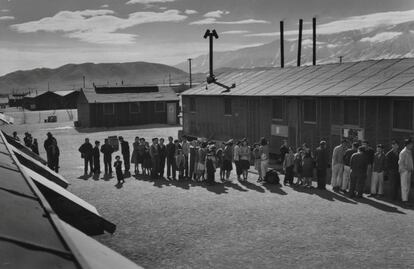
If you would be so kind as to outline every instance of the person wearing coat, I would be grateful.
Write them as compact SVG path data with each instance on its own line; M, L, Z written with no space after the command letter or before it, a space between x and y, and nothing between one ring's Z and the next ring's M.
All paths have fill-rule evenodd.
M94 170L94 174L97 175L101 173L100 166L100 151L99 149L100 143L99 141L95 141L95 147L93 149L93 158Z
M125 174L129 173L130 167L130 149L129 144L128 142L124 140L122 136L118 136L120 137L118 138L120 142L121 148L121 152L123 157L125 170L124 172Z
M93 173L94 169L93 168L93 147L91 143L89 142L89 138L85 138L85 143L80 146L79 151L81 154L81 158L85 159L84 160L84 175L87 175L88 173L88 164L90 167L90 173Z
M326 143L325 141L321 141L319 146L316 150L315 154L315 158L317 174L317 180L318 178L317 184L317 188L323 190L327 189L326 188L326 183L327 171L329 164L329 159L328 152L326 148Z
M101 146L101 150L99 150L103 153L104 157L104 164L105 174L112 174L112 154L114 151L113 147L109 144L109 139L105 139L104 141L104 145Z

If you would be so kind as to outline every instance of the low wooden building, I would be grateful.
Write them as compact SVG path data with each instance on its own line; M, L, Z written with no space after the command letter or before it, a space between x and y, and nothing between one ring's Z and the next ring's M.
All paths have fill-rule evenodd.
M65 91L57 91L53 92L60 96L60 104L61 108L66 109L76 109L77 107L77 102L80 91L78 90L67 90Z
M372 144L381 143L388 146L391 139L402 140L413 135L414 117L414 59L393 59L391 60L375 60L325 65L282 68L263 68L225 73L217 77L218 81L229 86L234 82L237 86L226 93L223 88L213 84L204 84L186 91L182 95L183 119L183 134L206 137L212 139L223 140L246 137L250 142L258 141L261 136L269 139L271 152L277 154L283 140L287 139L289 144L296 147L305 142L314 148L318 146L320 140L326 140L330 148L340 143L341 138L347 137L353 140L368 140Z
M77 105L77 99L80 91L74 90L69 90L67 91L34 91L23 97L22 105L25 109L34 110L44 110L67 109L76 109Z
M78 124L82 127L102 127L125 126L149 124L157 123L174 125L178 123L179 103L179 99L176 93L170 87L154 86L122 86L96 86L91 89L82 89L78 98Z

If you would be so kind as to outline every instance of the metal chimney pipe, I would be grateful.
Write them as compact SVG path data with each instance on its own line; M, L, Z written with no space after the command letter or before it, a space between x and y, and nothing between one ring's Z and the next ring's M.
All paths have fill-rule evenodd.
M282 21L280 21L280 60L281 68L284 68L284 22Z
M314 17L312 21L313 31L313 65L316 65L316 17Z
M85 88L85 76L83 76L83 88Z
M189 65L189 78L190 88L192 88L192 65L191 63L192 59L190 58L188 59Z
M298 48L297 63L298 68L301 64L301 53L302 37L303 23L303 19L300 19L299 22L299 31L298 44Z

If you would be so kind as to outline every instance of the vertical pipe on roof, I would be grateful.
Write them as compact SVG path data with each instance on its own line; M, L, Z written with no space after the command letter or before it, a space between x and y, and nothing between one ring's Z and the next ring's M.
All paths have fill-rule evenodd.
M316 18L315 16L312 20L313 32L313 65L316 65Z
M299 30L298 45L298 49L297 62L297 66L300 66L301 64L301 53L302 37L303 23L303 19L300 19L299 22Z
M192 59L190 58L188 59L189 65L189 78L190 88L192 88L192 65L191 63Z
M280 60L281 68L284 68L284 22L282 21L280 21Z

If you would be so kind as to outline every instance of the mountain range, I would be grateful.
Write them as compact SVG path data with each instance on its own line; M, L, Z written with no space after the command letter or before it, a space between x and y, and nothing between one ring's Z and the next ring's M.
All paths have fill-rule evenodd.
M414 22L397 24L392 26L379 26L374 28L348 31L330 34L321 34L317 35L317 64L337 62L341 56L344 61L351 62L372 59L382 59L408 57L414 57ZM280 66L280 42L277 36L275 41L263 45L231 51L217 52L214 53L214 69L224 68L222 67L234 68L275 67ZM285 65L296 65L297 61L297 51L298 45L297 36L285 36L284 50L285 52ZM307 65L311 64L312 58L312 43L311 36L305 34L302 43L302 50L301 61L303 65ZM207 72L209 68L208 54L193 58L192 65L193 72ZM187 70L187 62L183 62L175 66L183 70Z
M184 71L167 65L144 62L130 62L128 63L104 63L96 64L92 63L74 64L68 64L55 69L41 68L30 70L13 72L0 77L0 93L7 93L21 91L27 91L33 89L46 90L44 89L57 90L80 89L83 85L83 77L85 75L86 87L91 87L93 82L98 85L107 84L133 84L137 85L150 84L168 84L171 77L171 83L188 83L188 74Z
M13 72L0 77L0 94L15 91L26 91L30 89L38 89L65 90L83 87L82 77L86 76L86 86L92 86L92 83L99 84L114 84L118 83L131 84L157 84L168 83L170 79L174 83L188 83L188 62L182 62L174 67L166 65L146 62L131 62L129 63L106 63L96 64L92 63L74 64L68 64L55 69L41 68L30 70ZM339 57L343 57L343 61L349 62L373 59L380 59L410 57L414 57L414 23L410 22L387 26L380 26L369 29L365 28L358 30L346 31L330 34L318 34L317 39L317 64L337 62ZM280 43L278 39L272 42L258 46L229 51L215 52L214 57L214 70L216 75L224 70L261 67L275 67L280 66ZM203 81L209 68L208 54L192 59L193 82ZM298 43L296 36L285 35L285 66L296 65ZM306 32L302 44L302 52L301 61L303 65L311 65L312 55L312 39Z

